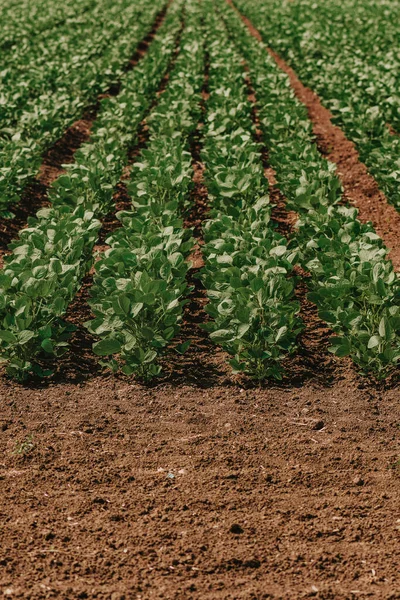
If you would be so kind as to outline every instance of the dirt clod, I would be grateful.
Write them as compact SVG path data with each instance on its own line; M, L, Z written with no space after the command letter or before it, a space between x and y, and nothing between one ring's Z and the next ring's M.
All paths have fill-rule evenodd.
M230 528L230 532L234 534L242 534L244 531L240 525L238 524L232 524Z
M362 477L358 476L353 479L353 484L357 486L363 486L365 485L365 481Z

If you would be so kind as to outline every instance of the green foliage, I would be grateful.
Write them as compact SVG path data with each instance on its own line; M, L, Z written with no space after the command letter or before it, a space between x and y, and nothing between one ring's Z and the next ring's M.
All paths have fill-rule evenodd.
M0 131L0 213L4 216L10 215L8 207L17 202L27 182L36 175L41 163L43 154L82 113L85 107L96 101L97 96L124 77L124 69L140 39L146 35L157 12L162 7L162 0L158 0L144 10L141 3L133 5L125 0L114 2L105 0L96 5L89 1L83 4L81 15L64 10L69 16L64 25L51 31L49 36L45 36L15 49L0 75L2 86L0 101L0 117L3 125Z
M26 436L24 440L20 442L16 442L15 447L12 453L16 456L24 456L28 454L34 450L35 446L35 444L33 434L31 434Z
M278 186L286 198L288 207L298 212L300 216L291 244L298 251L301 266L312 275L309 281L310 299L317 305L320 317L328 323L336 335L331 340L330 351L340 357L349 356L365 374L372 373L379 379L386 377L397 366L400 356L399 320L400 312L400 280L387 256L387 250L371 226L361 225L355 209L338 206L341 199L341 186L333 165L321 156L316 147L305 107L296 99L285 74L279 69L262 44L253 38L234 10L226 5L221 5L223 17L234 36L248 64L257 99L263 136L268 147L270 163L275 170Z
M210 337L233 357L230 362L234 372L242 372L258 380L282 377L282 362L288 354L296 351L296 339L303 326L298 316L299 306L294 300L294 279L291 274L296 253L288 250L286 240L275 231L271 223L267 181L264 175L259 146L256 142L250 104L247 100L243 66L220 21L206 4L210 59L209 78L210 97L207 106L207 114L202 155L206 168L206 182L213 209L209 220L204 227L205 247L205 267L202 271L202 279L208 294L209 302L206 309L212 320L204 326L210 333Z
M68 334L74 329L60 319L79 288L81 279L91 264L91 250L97 238L100 222L93 218L93 213L80 207L73 211L65 207L61 212L50 209L44 209L38 213L37 219L29 219L28 228L22 230L19 240L10 245L14 253L6 259L6 264L0 276L0 353L2 360L7 362L8 374L21 379L31 370L40 375L42 371L33 361L36 354L59 356L66 351Z
M188 208L193 172L189 147L189 137L197 125L200 107L200 92L203 81L204 53L201 41L202 30L200 22L201 12L195 3L187 3L185 18L186 25L180 44L181 50L170 74L167 88L147 120L150 134L149 142L133 166L128 187L134 210L120 212L118 216L122 226L106 241L111 247L96 265L96 273L89 303L96 318L86 324L90 332L101 339L92 346L95 354L111 357L102 363L112 370L146 379L159 375L161 369L158 360L164 349L179 332L183 309L189 289L186 279L190 264L188 258L194 244L190 230L184 228L183 221L178 215ZM178 351L184 352L188 344L178 346Z
M398 134L400 131L400 84L397 75L400 68L400 56L397 50L400 40L398 24L400 17L400 12L396 3L344 1L339 4L310 0L269 0L263 3L256 0L235 0L235 5L256 24L266 41L290 63L303 83L315 91L333 114L334 122L343 129L347 137L355 143L361 159L366 165L391 203L400 209L400 137L389 132L388 123Z
M118 354L123 362L122 371L129 375L135 373L144 378L158 374L160 369L154 362L158 354L178 332L182 315L183 299L188 290L186 275L190 265L185 259L192 246L189 231L183 230L181 221L175 219L175 223L166 227L159 227L150 216L141 218L132 214L133 226L121 228L114 237L108 240L111 247L97 265L95 283L91 291L93 299L90 303L95 319L88 323L89 330L102 339L93 346L95 353L101 356ZM114 369L115 361L109 365Z
M364 373L373 372L380 379L387 376L400 359L400 281L393 269L392 263L385 259L387 252L380 239L369 226L363 226L356 218L355 209L338 208L338 210L310 215L299 231L305 251L305 266L313 274L309 297L318 307L320 317L326 321L338 335L332 339L330 351L339 356L350 356L361 368Z
M288 278L295 255L289 251L282 237L269 229L269 207L262 200L253 207L232 216L222 215L208 222L205 228L205 245L206 266L203 271L203 279L210 301L206 309L213 320L204 327L210 332L211 339L235 357L230 362L235 372L244 372L257 379L269 377L280 379L282 374L281 363L287 354L296 350L296 338L302 329L301 322L296 315L299 311L299 303L293 302L294 278Z
M381 240L370 226L359 223L356 210L342 205L342 189L334 167L318 151L305 107L295 98L286 75L250 34L230 5L209 0L185 3L185 25L178 56L163 95L155 96L173 55L185 1L174 2L143 59L127 74L123 69L139 40L144 37L163 2L153 4L84 0L78 11L69 0L55 13L47 0L41 0L30 8L24 0L13 15L3 6L0 47L4 51L0 101L0 212L6 216L40 165L42 154L102 91L122 79L121 93L103 99L88 143L84 144L49 191L51 206L38 212L12 245L0 275L0 357L10 375L21 380L31 373L43 376L50 374L46 359L64 355L73 326L63 320L67 310L91 267L101 219L111 211L113 193L127 163L129 148L137 142L138 127L145 115L150 139L133 166L128 187L133 209L118 213L121 225L107 241L110 247L97 262L90 303L95 318L85 325L96 338L93 348L107 368L148 379L160 374L159 358L179 331L188 291L187 276L194 241L182 220L190 206L193 173L189 142L200 116L200 95L204 71L204 39L209 53L209 90L201 156L211 205L210 217L204 227L205 266L200 275L207 290L209 322L204 326L213 341L230 353L232 369L258 379L282 377L284 359L296 350L298 334L303 327L294 293L293 265L297 263L309 272L309 297L334 333L329 350L339 357L350 356L363 373L385 378L398 364L400 356L400 283ZM400 139L390 134L387 123L400 127L398 82L394 76L400 60L392 48L398 41L398 32L391 23L383 34L373 20L384 15L380 6L345 0L345 7L353 7L358 19L353 32L346 18L335 18L337 7L320 3L323 19L310 0L271 1L274 11L254 0L235 0L297 69L302 78L319 92L392 202L400 207ZM246 60L257 101L260 127L279 186L289 208L299 213L298 225L289 243L271 224L268 190L245 83L246 72L232 38ZM177 346L178 353L186 351L189 341Z
M0 359L6 363L8 374L22 380L32 372L43 376L49 374L49 370L41 367L42 359L60 356L68 347L67 341L73 327L62 319L81 285L82 280L93 264L93 248L97 240L100 223L98 219L110 211L113 191L122 174L123 168L127 161L127 148L135 141L138 127L153 99L171 58L180 26L181 4L177 3L168 13L145 57L126 77L120 95L102 101L99 116L94 125L91 139L75 155L76 162L67 167L67 172L56 181L50 190L51 208L38 211L36 218L29 219L28 228L22 230L19 239L9 246L12 252L5 260L5 267L0 273Z

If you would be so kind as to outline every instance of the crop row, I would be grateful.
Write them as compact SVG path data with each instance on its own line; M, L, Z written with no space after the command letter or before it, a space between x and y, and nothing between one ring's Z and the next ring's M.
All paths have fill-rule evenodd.
M113 191L128 160L127 151L135 142L139 125L149 108L170 62L181 26L182 0L173 4L148 51L133 71L125 75L123 88L118 96L104 99L90 139L75 155L76 162L68 167L67 173L56 180L49 193L52 206L38 212L36 218L29 219L28 227L21 231L20 238L9 246L12 252L5 260L5 266L0 275L0 354L11 376L22 377L32 371L42 373L36 358L42 354L46 356L58 356L66 351L68 334L71 328L61 319L81 285L82 279L93 263L92 253L101 224L98 219L112 210Z
M280 2L275 13L276 3L271 2L258 5L261 12L268 10L268 28L272 19L274 28L279 27L277 45L282 48L284 40L290 39L290 47L286 47L285 54L292 58L300 51L314 60L326 73L328 82L332 76L332 85L336 85L336 79L344 76L346 86L369 102L369 107L378 107L384 114L386 121L396 127L400 125L400 85L397 75L400 65L400 56L397 49L400 41L398 22L400 14L398 5L381 3L357 2L353 0L345 0L339 6L321 2L315 11L315 3L308 0L298 0L294 2ZM305 71L313 70L311 61L304 66Z
M96 10L96 5L94 0L83 0L78 9L71 10L67 11L62 22L57 22L52 26L42 35L25 37L20 43L12 47L12 51L7 51L3 50L1 80L6 82L8 77L15 77L18 73L23 72L29 68L29 64L28 57L31 56L33 67L45 60L47 54L52 57L53 47L59 31L62 38L64 35L67 42L69 37L72 33L69 26L80 25L86 18L90 18L90 14Z
M292 243L298 249L301 266L311 274L310 299L317 305L320 317L328 323L335 333L330 350L338 356L349 356L365 372L371 371L378 377L384 377L397 363L400 357L400 280L387 256L387 250L371 226L358 222L356 209L338 205L343 202L340 182L335 173L335 166L320 155L315 144L305 107L296 99L285 74L281 72L262 44L253 37L233 8L227 6L222 8L226 22L247 62L256 93L262 131L269 153L269 159L276 172L278 186L286 198L288 207L298 212L300 217Z
M209 91L202 157L206 167L205 175L211 206L211 218L204 226L204 247L205 265L202 276L209 300L206 310L212 319L206 326L212 340L220 345L233 357L230 363L235 372L244 372L255 378L281 377L281 363L287 354L295 351L297 336L302 326L298 317L299 305L294 299L294 277L288 277L292 271L295 254L288 249L286 240L274 230L270 220L271 216L268 194L268 182L265 178L259 145L255 140L255 131L240 58L229 39L223 24L216 16L213 3L206 1L209 62Z
M67 0L60 4L52 0L39 0L33 4L30 0L24 0L20 1L14 1L5 3L0 9L1 28L0 37L0 47L2 51L2 59L8 57L14 50L17 45L25 43L29 40L37 39L40 35L59 26L67 19L72 17L77 14L76 2L72 0Z
M86 1L86 10L70 19L35 43L24 45L15 49L10 58L6 61L0 74L0 81L2 90L1 103L2 141L9 139L19 128L19 120L26 126L26 117L21 119L25 113L34 112L35 100L40 96L39 106L45 105L50 93L65 93L66 81L73 89L76 85L71 79L71 71L75 71L75 79L86 65L88 61L100 54L108 39L104 34L104 26L111 27L110 34L113 39L114 20L124 6L113 4L105 1L94 7Z
M200 114L200 93L204 75L204 55L200 8L197 2L188 2L185 7L185 26L180 44L180 51L169 77L168 84L158 103L146 120L149 130L149 140L132 169L128 189L133 208L116 214L122 224L105 242L111 246L96 264L96 273L92 289L90 305L95 318L87 324L90 332L102 339L94 344L94 352L100 356L119 355L104 364L116 371L120 368L127 375L134 373L143 378L155 376L160 372L158 356L179 331L185 299L189 290L186 278L190 265L187 259L193 247L193 241L190 230L184 228L182 216L190 206L189 194L192 184L193 173L189 143L189 137L196 127Z
M121 0L121 5L105 2L103 7L107 17L101 25L97 25L97 12L87 23L90 35L83 25L82 44L75 49L73 40L63 60L56 59L54 70L45 63L39 69L52 85L46 91L26 105L19 114L15 125L2 129L2 143L0 147L0 212L17 201L28 180L35 176L40 166L44 150L61 137L66 128L82 113L84 107L94 102L99 94L123 77L124 68L137 45L149 30L162 1L155 2L152 8L145 11L140 3L134 6L125 0ZM22 78L22 89L31 90L33 85L29 78L31 71L27 71L27 79ZM16 92L15 103L19 95L11 83L10 93ZM34 70L33 77L41 78Z
M386 38L383 32L383 53L379 54L376 63L371 64L376 51L375 37L371 36L368 55L359 60L356 52L343 50L343 40L352 35L353 21L347 22L342 30L342 35L336 35L329 12L335 8L321 2L315 11L315 3L308 0L300 2L301 9L292 9L288 3L268 1L261 4L252 0L235 0L235 5L256 23L264 37L273 48L284 56L296 71L302 81L318 93L326 106L331 110L335 123L342 127L348 138L355 143L361 158L391 203L400 211L400 137L390 131L388 124L400 132L400 84L396 75L400 66L400 58L396 50L399 41L397 31L397 45L391 46L392 34ZM364 29L362 34L356 36L355 44L359 44L364 37L368 38L368 29ZM381 28L386 30L387 16L380 19ZM378 44L381 37L377 28ZM296 7L298 3L289 3ZM297 30L304 30L304 35ZM311 38L315 43L308 43ZM393 26L398 26L395 20Z

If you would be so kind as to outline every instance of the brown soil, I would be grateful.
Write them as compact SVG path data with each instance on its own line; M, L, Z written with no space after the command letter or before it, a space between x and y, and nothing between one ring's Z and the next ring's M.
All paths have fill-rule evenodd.
M59 384L43 389L28 389L1 381L0 440L2 459L0 467L1 513L0 589L6 597L16 598L193 599L307 598L400 598L399 589L399 407L397 390L382 391L362 387L351 374L333 386L310 384L297 388L246 389L233 384L208 388L194 385L160 385L151 389L116 379L95 378L83 385Z
M283 71L287 73L296 96L307 108L309 117L313 125L313 131L316 137L319 150L329 160L337 165L338 175L343 185L345 199L358 208L360 220L364 222L371 221L376 231L390 250L390 256L396 270L400 270L400 247L398 243L398 233L400 229L400 215L394 207L389 204L384 194L379 189L377 182L368 172L367 167L360 161L358 153L353 143L347 139L342 130L331 122L332 116L331 112L323 106L317 94L301 83L293 69L272 49L268 47L268 52ZM253 36L260 41L263 41L260 33L246 16L239 13L243 21L248 27ZM226 0L230 5L234 6L232 0Z

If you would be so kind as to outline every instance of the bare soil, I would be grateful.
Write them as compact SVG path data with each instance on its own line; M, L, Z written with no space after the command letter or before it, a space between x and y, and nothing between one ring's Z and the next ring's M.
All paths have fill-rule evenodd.
M382 390L367 386L350 372L329 386L310 382L303 385L246 389L220 374L222 384L213 385L213 366L211 361L209 381L194 385L163 384L150 388L118 379L98 377L81 384L60 383L36 390L0 382L1 506L0 590L10 598L188 598L399 598L399 483L400 471L398 434L400 421L398 388Z

